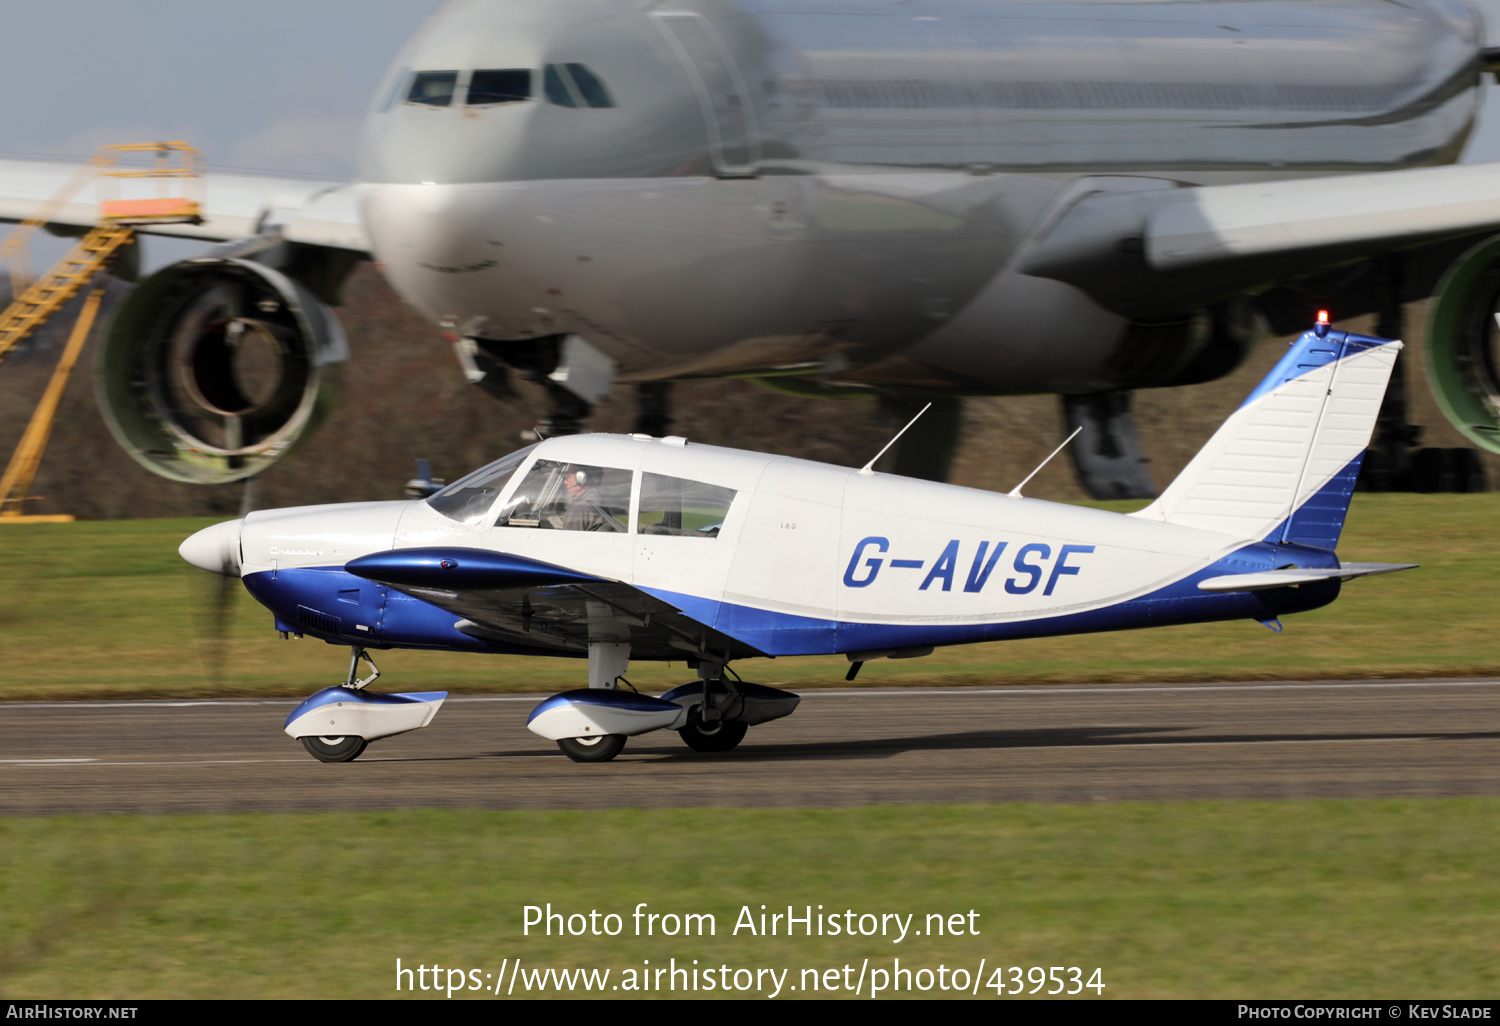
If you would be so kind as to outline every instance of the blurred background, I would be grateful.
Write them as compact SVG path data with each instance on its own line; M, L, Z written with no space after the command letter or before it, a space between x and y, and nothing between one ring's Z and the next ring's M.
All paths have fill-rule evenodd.
M0 91L14 99L0 123L0 155L83 160L103 143L160 139L189 140L206 153L210 166L338 179L351 177L363 111L390 61L435 4L422 0L265 0L256 4L155 0L126 6L99 0L14 0L6 6L10 53L0 65ZM331 422L301 449L259 477L257 506L400 497L417 458L430 458L434 475L448 480L521 445L521 435L546 415L545 396L538 386L517 382L517 400L503 404L465 383L449 344L392 292L373 265L365 264L352 277L341 316L354 352L342 371L342 398ZM112 441L95 407L88 352L68 389L28 512L110 518L232 514L239 508L243 486L193 487L167 482L144 471ZM891 413L873 401L810 399L781 395L740 380L674 385L672 430L702 443L745 447L858 466L876 452L897 426ZM1056 445L1064 433L1054 396L967 400L953 482L1007 490ZM1281 348L1268 338L1238 372L1208 385L1135 392L1135 413L1153 478L1165 485L1275 359ZM0 453L11 451L44 385L74 318L66 310L8 360L0 377ZM1424 427L1422 446L1464 445L1437 410L1422 379L1419 331L1411 331L1412 421ZM1066 501L1085 499L1067 460L1058 460L1028 487L1029 495ZM1490 83L1488 107L1464 158L1470 162L1500 160L1500 116ZM635 416L631 388L619 385L590 421L592 430L629 430ZM191 256L204 248L182 240L143 239L145 271ZM62 254L67 240L44 238L36 244L35 263L42 268ZM1491 25L1500 25L1500 0L1480 0ZM1484 455L1488 479L1500 482L1500 457ZM1408 326L1422 324L1420 306L1407 310ZM115 282L109 299L116 302L128 286Z

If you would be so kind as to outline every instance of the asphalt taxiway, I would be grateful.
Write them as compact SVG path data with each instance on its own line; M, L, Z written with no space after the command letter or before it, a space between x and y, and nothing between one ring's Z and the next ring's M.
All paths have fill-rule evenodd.
M716 755L694 753L669 731L632 738L615 762L577 765L523 725L540 696L454 696L424 730L374 743L352 764L319 764L280 729L295 700L0 704L0 815L389 809L420 807L557 808L796 805L801 806L1012 801L1071 802L1142 800L1500 795L1500 680L1356 681L804 691L801 707L789 718L754 728L737 751Z

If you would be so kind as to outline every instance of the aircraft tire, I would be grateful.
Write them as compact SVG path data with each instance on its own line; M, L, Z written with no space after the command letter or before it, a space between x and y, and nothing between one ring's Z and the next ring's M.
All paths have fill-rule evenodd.
M610 734L583 738L565 738L556 740L559 747L572 761L584 763L607 762L616 757L625 745L626 735Z
M736 747L744 738L749 726L741 722L722 722L712 729L705 729L700 719L696 716L691 716L687 725L678 730L679 735L688 746L696 751L708 753L729 751Z
M366 739L358 736L324 737L305 736L299 739L306 750L315 758L322 762L329 763L346 762L354 760L364 751L367 745Z

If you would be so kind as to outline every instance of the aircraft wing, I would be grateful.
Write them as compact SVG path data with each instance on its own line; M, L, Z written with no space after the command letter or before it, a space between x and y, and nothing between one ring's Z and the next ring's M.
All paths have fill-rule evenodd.
M1077 284L1111 309L1134 314L1188 307L1197 291L1210 298L1379 252L1414 247L1445 239L1500 230L1500 162L1190 188L1159 179L1113 178L1081 181L1070 203L1047 224L1017 263L1021 272Z
M209 172L202 177L203 224L162 224L140 229L151 234L215 241L224 241L257 235L271 226L280 226L283 240L368 253L370 247L351 183L264 175ZM0 158L0 221L17 222L29 218L70 181L82 165ZM92 227L99 219L98 198L92 186L85 186L48 221L63 226Z
M1180 202L1167 205L1149 217L1144 242L1146 258L1155 269L1170 270L1217 260L1284 253L1289 250L1376 242L1386 244L1500 227L1500 164L1495 163L1193 189Z
M707 654L722 659L765 655L761 651L692 618L673 605L630 585L520 556L481 549L444 547L393 550L359 557L344 567L351 574L386 585L461 617L456 629L471 636L506 644L558 649L560 654L585 654L590 642L630 642L634 659L684 659Z

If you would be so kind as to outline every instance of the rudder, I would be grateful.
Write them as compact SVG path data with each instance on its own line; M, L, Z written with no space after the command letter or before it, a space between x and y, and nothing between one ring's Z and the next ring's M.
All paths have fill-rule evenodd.
M1401 342L1325 329L1306 331L1154 504L1135 516L1231 535L1241 539L1293 543L1331 549L1336 546L1365 451L1371 436Z

